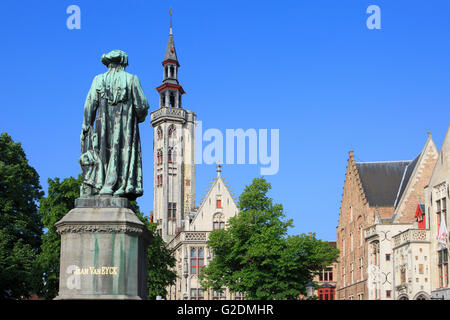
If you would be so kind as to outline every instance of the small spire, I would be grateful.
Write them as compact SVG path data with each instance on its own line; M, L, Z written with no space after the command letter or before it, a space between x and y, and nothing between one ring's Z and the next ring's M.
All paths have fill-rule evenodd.
M220 177L222 165L221 166L220 162L219 160L216 166L217 170L217 176Z
M169 11L170 19L170 27L169 38L167 46L166 51L163 62L163 65L165 61L169 60L175 63L179 66L179 65L176 54L174 42L173 37L172 18L172 9L171 7Z

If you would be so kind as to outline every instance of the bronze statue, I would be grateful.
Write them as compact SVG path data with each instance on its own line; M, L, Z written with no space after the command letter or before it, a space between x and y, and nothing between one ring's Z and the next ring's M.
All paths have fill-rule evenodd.
M95 77L85 103L81 139L81 156L79 160L82 170L82 186L80 192L80 197L85 198L97 195L106 195L124 197L132 201L143 194L142 167L142 156L138 124L144 121L147 115L149 106L137 76L126 72L125 69L128 64L128 56L124 51L115 50L101 56L101 62L108 67L108 71Z

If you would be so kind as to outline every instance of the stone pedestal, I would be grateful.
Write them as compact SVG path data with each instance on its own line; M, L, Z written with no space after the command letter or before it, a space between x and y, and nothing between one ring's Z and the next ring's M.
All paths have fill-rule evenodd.
M108 197L96 197L87 199L77 199L75 208L55 224L57 231L61 236L61 252L59 294L56 299L146 299L147 293L147 248L150 241L150 233L129 207L127 199Z

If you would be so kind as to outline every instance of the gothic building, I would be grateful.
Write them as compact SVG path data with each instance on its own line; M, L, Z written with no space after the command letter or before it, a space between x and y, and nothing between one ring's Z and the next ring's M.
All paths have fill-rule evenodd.
M169 287L167 299L243 299L242 295L238 293L231 293L225 288L220 292L211 291L203 292L198 277L201 270L213 258L213 254L206 246L210 232L217 229L225 228L227 220L238 213L238 209L232 194L221 174L221 165L217 165L217 176L213 179L209 190L199 206L195 207L195 128L196 114L192 111L184 109L182 103L182 96L185 92L178 80L178 69L180 65L177 58L173 36L171 27L165 55L162 63L163 69L163 84L156 88L159 93L159 109L151 113L151 123L154 129L154 208L151 221L158 223L157 231L167 243L170 248L174 249L176 264L175 269L178 276L175 285Z
M433 299L441 299L450 300L449 260L448 249L450 245L448 234L441 235L440 226L444 222L448 231L449 221L449 217L447 211L450 195L450 126L449 126L430 180L425 189L425 200L424 207L425 215L429 224L430 239L431 239L429 264L431 273L431 294ZM439 237L443 242L438 242Z
M393 264L395 249L404 250L404 244L393 238L400 233L417 228L416 218L417 206L424 201L424 188L428 183L438 156L437 148L429 135L424 147L414 160L402 161L358 162L354 160L353 152L349 153L347 168L337 230L337 246L340 251L339 261L337 265L337 299L366 300L393 299L397 298L397 291L402 288L394 277L395 272ZM421 244L417 248L425 260L429 240L420 238ZM417 281L424 281L428 276L424 270L423 277ZM425 232L421 230L413 233L421 235Z

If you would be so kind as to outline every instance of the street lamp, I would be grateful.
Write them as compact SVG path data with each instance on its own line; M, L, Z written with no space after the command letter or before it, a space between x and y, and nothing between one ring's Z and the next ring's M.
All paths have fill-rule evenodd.
M306 287L307 299L310 300L313 298L314 294L314 285L312 281L309 281L306 285Z

